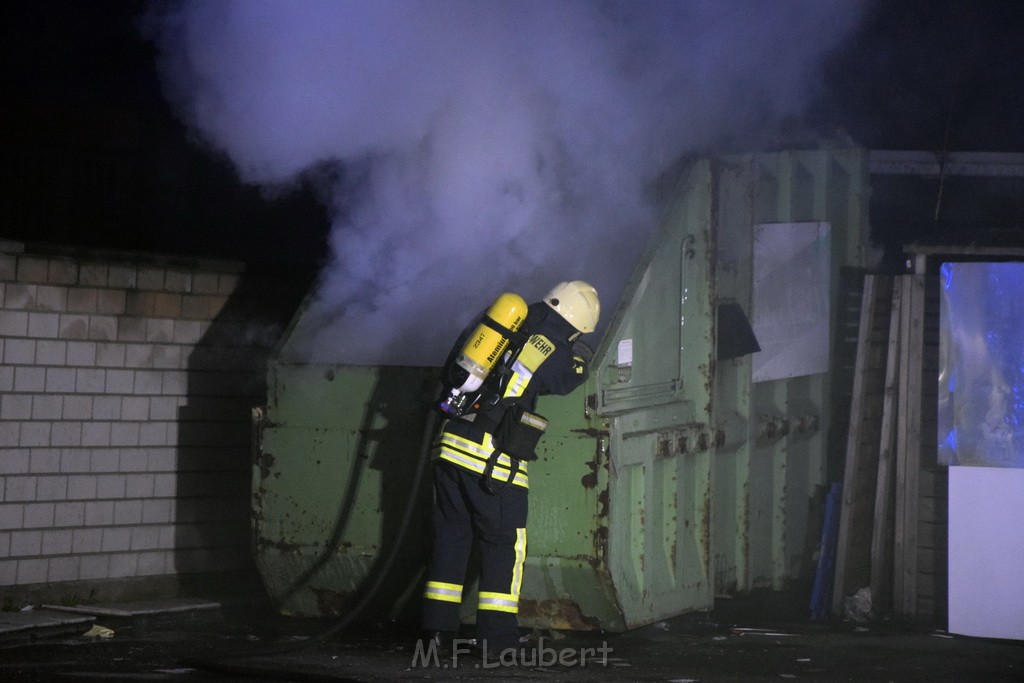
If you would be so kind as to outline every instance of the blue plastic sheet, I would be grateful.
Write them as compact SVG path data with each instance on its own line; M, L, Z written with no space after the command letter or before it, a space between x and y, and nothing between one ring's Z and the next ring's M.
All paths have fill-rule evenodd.
M819 558L813 585L810 606L811 620L826 620L829 615L834 576L838 537L839 513L842 497L842 488L840 483L832 483L824 505L824 519L822 527Z

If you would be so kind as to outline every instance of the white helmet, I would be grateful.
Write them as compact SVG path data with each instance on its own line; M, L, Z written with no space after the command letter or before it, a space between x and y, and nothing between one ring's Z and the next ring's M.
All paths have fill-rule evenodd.
M560 315L575 328L583 333L593 332L596 327L600 314L600 302L596 289L588 283L580 280L558 283L544 298L544 302Z

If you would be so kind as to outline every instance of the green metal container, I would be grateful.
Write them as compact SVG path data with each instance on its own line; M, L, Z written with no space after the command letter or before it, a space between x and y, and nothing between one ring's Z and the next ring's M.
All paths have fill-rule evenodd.
M640 263L597 350L588 383L568 397L543 397L538 408L551 422L530 472L531 488L527 563L519 612L522 625L559 629L621 631L690 611L711 609L716 594L766 587L777 589L811 571L829 450L834 361L840 270L863 265L867 215L867 152L821 150L697 160L687 166L667 202L658 234ZM413 520L395 566L388 574L371 613L394 619L416 614L429 550L429 476L413 491L427 420L424 400L436 384L436 369L302 365L276 361L270 364L268 405L254 411L255 449L253 476L254 551L267 588L291 612L302 615L342 615L377 576L407 506L413 506ZM718 357L739 330L716 329L723 303L751 317L762 352ZM465 617L471 620L476 598L470 591L463 603Z

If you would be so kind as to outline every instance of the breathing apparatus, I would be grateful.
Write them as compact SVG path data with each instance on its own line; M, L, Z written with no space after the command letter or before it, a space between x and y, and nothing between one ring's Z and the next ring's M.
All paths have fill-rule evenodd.
M503 293L495 300L466 342L458 356L445 370L446 396L438 406L442 412L457 418L464 415L472 406L480 389L502 356L512 345L518 331L527 317L528 306L523 298L513 293Z

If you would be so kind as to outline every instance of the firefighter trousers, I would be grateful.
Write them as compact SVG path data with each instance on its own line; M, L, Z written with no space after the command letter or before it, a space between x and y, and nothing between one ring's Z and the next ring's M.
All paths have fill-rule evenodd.
M434 462L434 544L423 604L423 626L425 630L456 632L459 626L460 605L473 541L477 541L480 554L479 596L477 606L477 639L486 641L488 650L495 652L518 645L518 605L526 547L526 526L528 506L528 489L511 484L493 493L487 490L480 475L449 462L439 460Z

